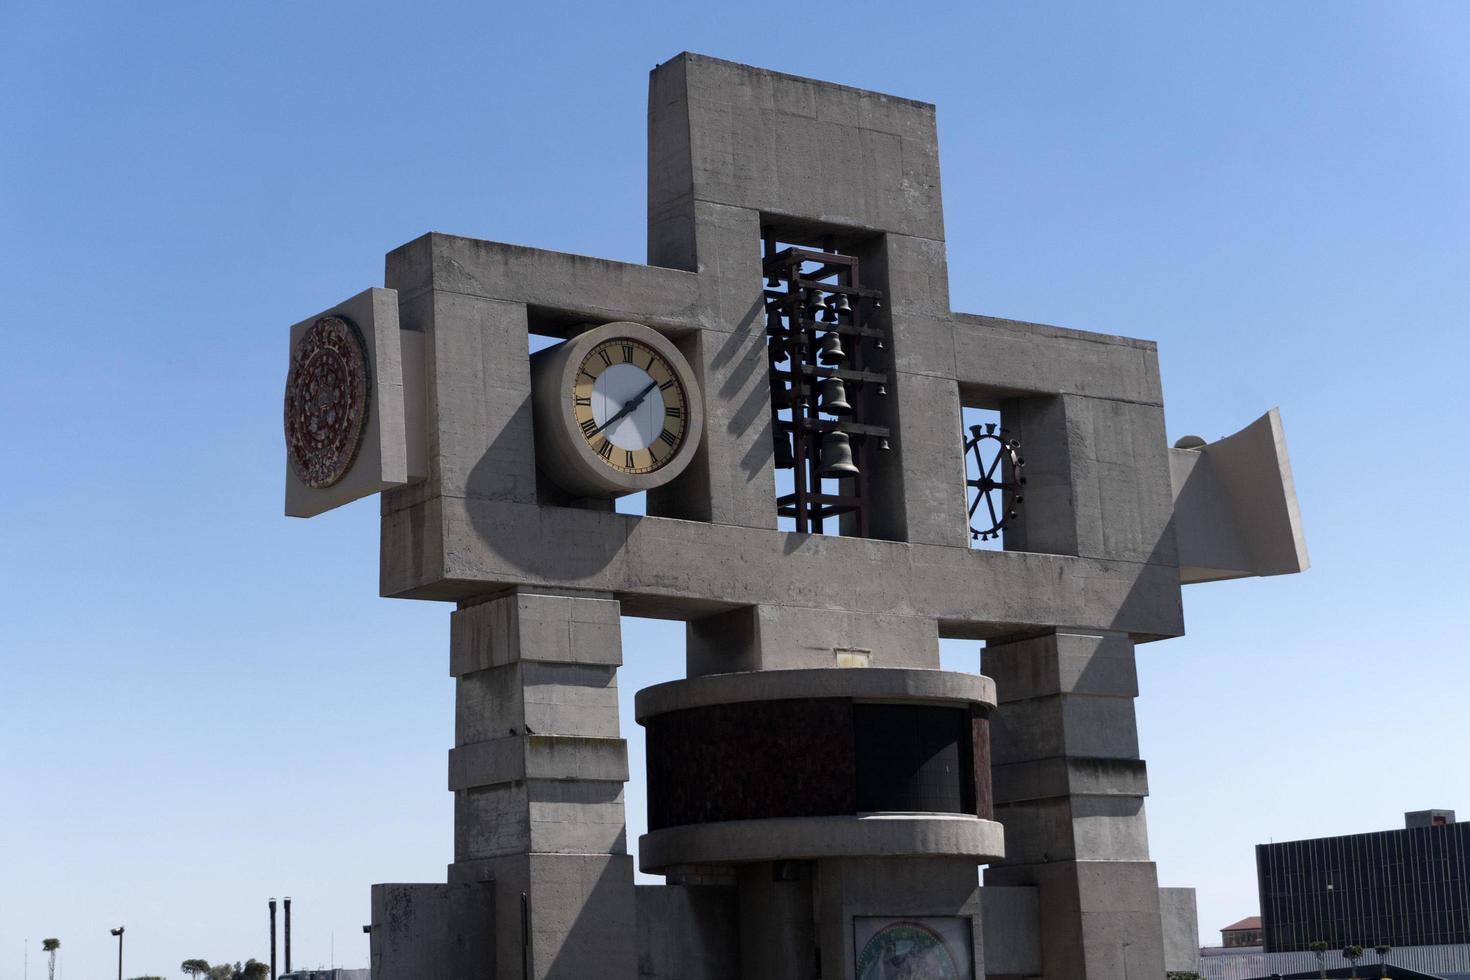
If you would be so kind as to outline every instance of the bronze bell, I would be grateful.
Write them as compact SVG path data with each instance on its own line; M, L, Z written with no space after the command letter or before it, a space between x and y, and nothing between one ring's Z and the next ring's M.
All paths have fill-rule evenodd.
M768 344L768 351L771 363L777 364L786 360L789 354L789 345L786 336L777 334L770 337Z
M771 381L771 400L773 408L782 409L791 407L791 391L778 376L773 375Z
M824 365L837 365L848 361L848 356L841 346L840 335L835 332L827 332L819 343L818 362Z
M790 437L784 432L778 430L774 435L774 457L773 464L776 468L783 469L795 467L795 459L792 450Z
M825 307L826 303L823 295L818 289L809 289L806 301L806 306L811 310L819 310Z
M835 302L831 306L835 314L845 313L850 312L851 308L847 294L843 293L838 293L835 298Z
M820 464L817 470L818 477L838 479L854 477L859 474L859 468L854 464L850 438L847 433L835 431L824 433L821 445Z
M838 415L849 415L853 413L853 407L847 401L844 383L840 378L830 377L820 383L821 410L829 414Z

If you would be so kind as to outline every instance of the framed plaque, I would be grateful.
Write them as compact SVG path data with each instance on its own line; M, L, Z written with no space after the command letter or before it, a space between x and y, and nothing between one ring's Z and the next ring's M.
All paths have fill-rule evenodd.
M854 917L854 944L855 980L974 980L971 922L969 917L873 917Z

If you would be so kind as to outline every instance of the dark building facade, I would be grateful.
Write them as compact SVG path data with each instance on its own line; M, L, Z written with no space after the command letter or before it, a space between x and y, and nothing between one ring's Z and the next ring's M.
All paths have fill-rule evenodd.
M1406 829L1257 846L1258 881L1266 952L1307 951L1313 941L1322 940L1333 950L1355 943L1369 948L1382 942L1396 947L1470 943L1470 823L1457 823L1449 810L1406 814Z

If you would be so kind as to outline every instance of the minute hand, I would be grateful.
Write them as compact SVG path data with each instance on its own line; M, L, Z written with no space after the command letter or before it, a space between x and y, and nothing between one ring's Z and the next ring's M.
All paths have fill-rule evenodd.
M594 435L601 432L610 426L628 415L639 407L651 391L658 385L656 380L650 382L637 396L626 403L617 413L610 417L600 426L590 434Z

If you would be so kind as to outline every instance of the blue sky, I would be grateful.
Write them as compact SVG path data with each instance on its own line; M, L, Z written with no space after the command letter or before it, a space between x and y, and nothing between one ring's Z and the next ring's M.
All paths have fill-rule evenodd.
M176 974L182 958L265 958L265 898L296 898L296 964L365 965L369 883L441 879L452 841L443 756L452 739L446 607L377 598L377 505L369 500L305 523L281 518L280 405L288 324L381 280L383 253L431 229L630 261L643 260L646 71L684 49L937 103L954 308L1159 340L1171 436L1228 434L1279 403L1285 419L1314 567L1304 576L1190 587L1186 637L1141 648L1139 726L1150 773L1150 838L1163 883L1198 887L1203 935L1255 910L1254 843L1399 826L1402 810L1470 806L1465 764L1463 600L1467 269L1470 265L1470 7L1455 3L851 4L852 17L793 21L789 4L0 3L0 250L4 456L0 658L0 980L21 976L24 939L39 975L41 937L63 939L63 975L105 975L115 953L108 927L128 924L128 973ZM622 694L680 673L682 632L676 625L626 620ZM947 661L974 670L975 644L950 644ZM644 823L637 784L628 789L630 833Z

